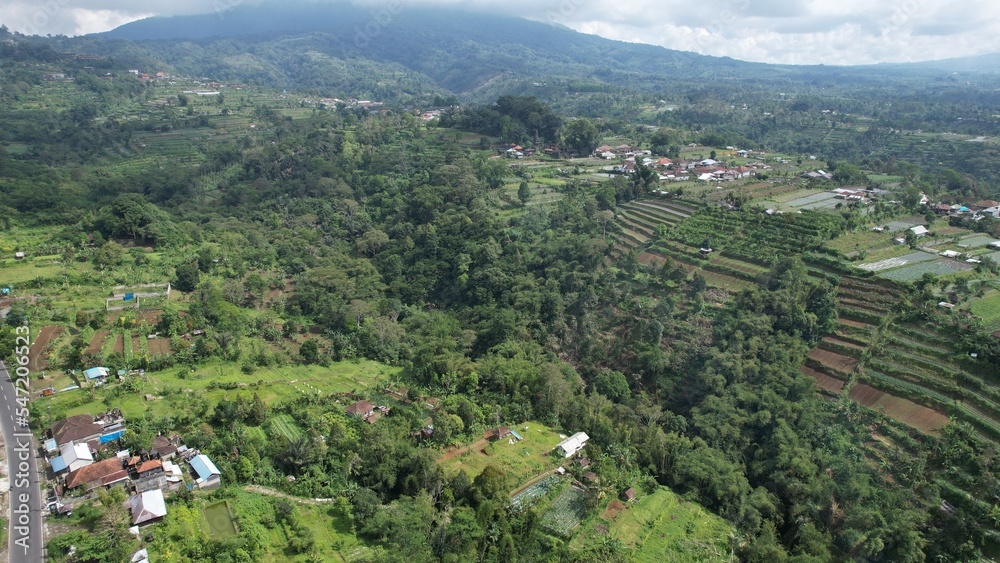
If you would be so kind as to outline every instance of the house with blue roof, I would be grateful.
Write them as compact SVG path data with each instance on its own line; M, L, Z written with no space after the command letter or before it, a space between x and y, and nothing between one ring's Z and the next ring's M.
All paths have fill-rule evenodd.
M61 455L51 459L52 470L56 475L66 471L73 471L94 463L94 459L89 447L86 443L79 443L71 442L63 445L60 449Z
M101 385L106 382L110 372L107 367L94 367L83 371L88 382L96 386Z
M191 470L195 477L195 483L197 487L203 489L221 487L221 473L208 456L202 454L193 457L190 461Z

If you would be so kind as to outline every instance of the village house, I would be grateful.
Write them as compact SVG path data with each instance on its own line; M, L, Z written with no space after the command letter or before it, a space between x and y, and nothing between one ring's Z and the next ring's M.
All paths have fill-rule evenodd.
M159 521L166 516L167 512L162 491L159 489L153 489L131 497L128 502L131 510L133 525L141 525Z
M116 457L90 464L66 475L65 484L66 489L73 489L83 486L90 490L102 486L106 487L129 480L128 472L123 469L121 460Z
M198 488L203 489L216 488L221 486L221 472L207 456L203 454L199 454L190 459L190 465L195 477L195 481Z
M375 405L366 400L360 400L347 407L346 411L349 415L360 418L366 419L374 414L375 409Z
M506 426L501 426L491 431L490 439L496 441L506 438L511 436L511 430Z
M57 421L50 426L50 430L56 446L60 446L72 442L85 442L94 439L98 439L103 431L103 425L96 423L91 415L87 414L82 414Z
M61 455L52 459L51 463L54 474L62 473L67 471L71 472L94 463L94 459L91 451L86 443L69 442L60 448Z
M162 461L157 459L147 460L139 464L136 468L136 474L139 479L151 477L163 473L163 468Z
M107 367L93 367L88 369L83 372L86 379L91 385L98 386L102 385L106 382L110 372Z
M579 451L584 448L589 440L589 436L583 432L579 432L575 434L557 444L555 451L558 455L567 458L571 457Z

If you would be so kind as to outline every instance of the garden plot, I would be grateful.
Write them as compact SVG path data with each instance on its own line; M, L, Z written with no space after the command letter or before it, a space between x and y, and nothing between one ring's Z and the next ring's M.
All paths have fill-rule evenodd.
M931 262L925 262L881 273L880 277L896 281L905 282L920 280L925 274L940 275L947 275L969 270L974 269L972 265L962 262L958 262L951 260L942 259Z
M860 269L872 272L879 272L912 264L917 263L934 260L938 255L919 251L904 256L892 258L872 263L864 264L857 266Z
M785 202L785 205L799 209L832 208L836 205L836 194L831 192L823 192Z
M559 536L567 536L571 530L577 526L586 512L586 496L583 490L574 487L567 490L556 499L540 519L541 526L547 530Z
M887 230L894 233L907 230L917 225L919 223L914 223L903 221L894 221L886 224Z
M948 422L948 417L941 413L908 400L890 395L865 384L857 384L851 389L849 397L865 407L883 411L889 417L929 434L939 435L941 430Z
M971 249L985 247L997 240L995 238L985 235L980 234L959 240L957 246L962 249Z
M554 474L543 478L540 480L516 493L511 499L511 505L518 510L532 505L556 486L559 481L559 477Z

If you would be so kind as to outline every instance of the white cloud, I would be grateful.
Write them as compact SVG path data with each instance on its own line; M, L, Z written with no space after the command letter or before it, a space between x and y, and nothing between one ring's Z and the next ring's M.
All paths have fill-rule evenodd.
M374 10L391 6L446 6L468 9L480 9L552 23L614 39L660 45L665 47L761 62L816 64L861 64L889 61L915 61L1000 52L1000 5L993 0L965 0L959 8L948 0L891 0L884 2L865 0L705 0L695 3L685 0L445 0L353 0ZM233 6L262 0L174 0L169 3L151 0L46 0L41 5L35 0L0 0L3 23L13 30L30 33L77 34L102 31L151 14L174 15L221 11ZM300 0L321 2L330 0Z

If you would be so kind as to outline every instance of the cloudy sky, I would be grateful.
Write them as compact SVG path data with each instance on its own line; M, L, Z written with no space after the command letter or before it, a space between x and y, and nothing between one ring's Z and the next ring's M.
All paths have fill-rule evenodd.
M881 62L920 61L1000 52L1000 4L994 0L964 0L960 6L948 0L504 0L353 0L375 11L390 9L394 14L416 5L445 5L480 8L561 25L610 38L745 60L780 63L863 64ZM35 0L0 0L0 23L23 33L76 35L107 30L127 22L149 16L220 12L241 4L258 0Z

